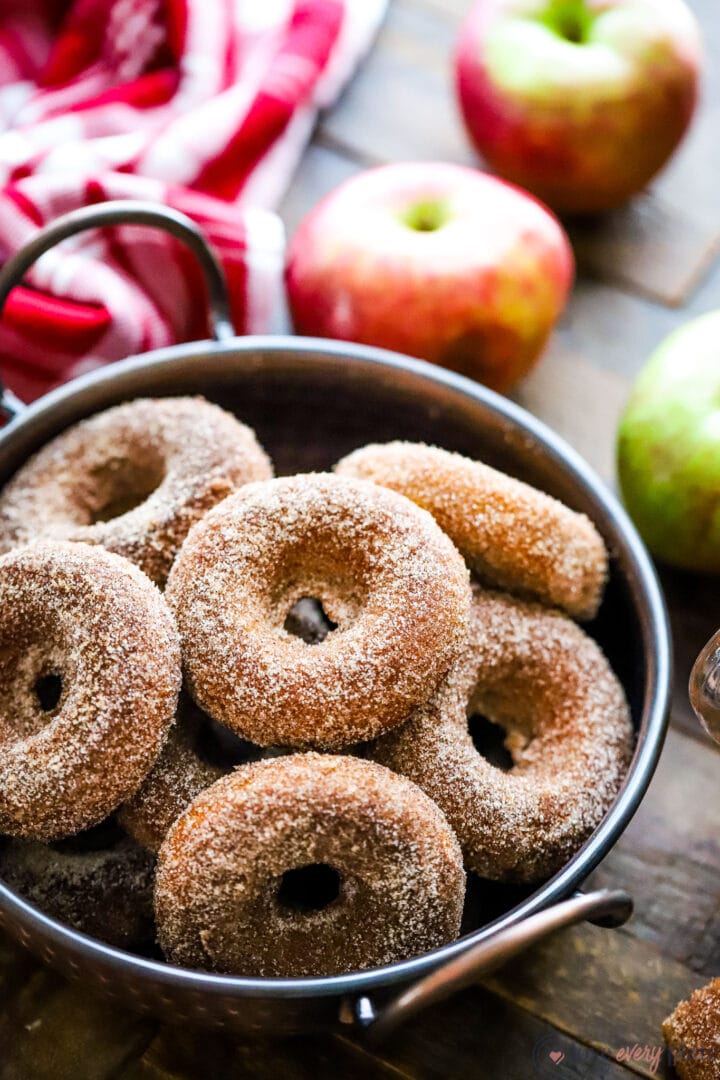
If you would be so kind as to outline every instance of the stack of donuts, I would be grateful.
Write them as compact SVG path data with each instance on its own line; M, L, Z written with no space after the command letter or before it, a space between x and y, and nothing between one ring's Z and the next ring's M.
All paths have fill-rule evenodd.
M593 524L556 500L487 466L441 449L401 442L359 448L328 473L275 478L270 460L249 428L203 398L133 400L75 425L41 449L3 489L0 504L0 880L54 916L115 945L147 952L158 946L171 964L248 976L330 975L389 964L443 945L460 934L467 871L495 881L534 882L558 870L597 827L616 795L631 755L632 730L623 690L596 642L577 624L597 614L607 575L607 552ZM479 715L501 732L508 760L498 766L477 749L469 722Z

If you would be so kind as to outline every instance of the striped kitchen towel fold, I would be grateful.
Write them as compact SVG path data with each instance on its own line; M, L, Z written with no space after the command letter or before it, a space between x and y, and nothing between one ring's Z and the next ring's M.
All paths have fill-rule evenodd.
M70 5L54 0L5 0L0 9L0 260L5 260L44 223L73 208L112 198L148 199L182 210L202 226L223 261L229 279L235 323L240 333L266 331L281 287L284 239L281 222L273 211L309 138L318 110L332 103L368 48L385 10L386 0L76 0ZM10 387L27 401L72 376L118 358L207 334L206 317L193 259L169 236L134 225L76 237L42 257L8 302L0 328L0 368Z

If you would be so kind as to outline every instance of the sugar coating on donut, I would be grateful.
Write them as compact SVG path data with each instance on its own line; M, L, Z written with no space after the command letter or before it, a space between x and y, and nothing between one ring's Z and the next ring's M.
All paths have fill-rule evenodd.
M366 446L343 458L335 468L338 475L370 480L399 491L430 512L455 543L474 572L488 585L500 587L562 608L578 619L590 619L597 613L607 575L607 552L603 541L591 520L529 485L461 455L426 445L400 441Z
M467 634L470 599L468 572L459 553L431 516L401 495L371 483L322 474L306 474L246 486L213 510L191 531L171 572L166 593L179 623L187 683L196 702L215 719L257 744L337 749L371 738L403 721L412 709L430 696L461 651ZM288 612L301 597L317 598L336 627L320 644L310 645L283 629Z
M710 983L694 992L689 1000L680 1003L662 1025L663 1036L671 1052L673 1067L680 1080L716 1080L720 1074L720 979L714 979Z
M180 696L175 724L156 763L139 789L117 812L117 821L133 839L148 851L156 854L172 824L196 797L214 782L240 764L265 758L280 756L289 751L276 747L260 747L240 739L228 729L216 724L196 706L184 690Z
M151 579L162 585L188 530L205 512L242 484L272 477L272 465L251 429L237 421L231 414L197 396L160 399L139 399L114 407L75 425L44 446L19 471L0 494L0 553L37 540L71 540L100 545L134 561Z
M247 976L295 976L328 975L380 966L418 955L454 939L459 933L465 882L459 845L438 807L413 784L374 763L348 757L307 753L245 765L203 792L171 829L159 853L155 900L159 940L168 960L182 965ZM289 872L320 866L337 875L337 895L320 906L289 905L282 889Z
M75 929L119 948L137 949L150 944L154 937L153 895L155 868L154 858L128 837L121 837L116 842L95 850L58 849L35 841L12 840L0 849L0 877L6 885L45 913Z
M137 790L161 751L174 718L181 678L179 639L171 614L157 587L134 565L117 555L83 544L56 542L17 549L0 558L0 746L0 833L42 840L60 839L99 823ZM51 676L59 681L61 695L49 708L43 708L38 691L39 681Z
M223 770L202 760L193 748L192 741L187 732L176 726L171 733L157 763L138 791L119 811L119 821L132 837L148 851L157 852L169 828L195 797L223 775Z
M572 856L599 824L616 796L630 762L632 730L624 692L597 643L564 614L504 594L487 592L475 586L467 648L434 698L399 729L376 741L369 749L370 757L413 779L442 809L462 844L467 867L488 878L512 881L534 881L555 872ZM513 759L513 768L507 772L491 764L476 750L468 728L468 716L479 713L506 730L505 744Z
M187 708L180 707L175 724L156 764L137 792L119 810L118 819L123 828L148 851L157 852L170 827L196 796L222 776L225 770L202 759L196 748L197 726Z

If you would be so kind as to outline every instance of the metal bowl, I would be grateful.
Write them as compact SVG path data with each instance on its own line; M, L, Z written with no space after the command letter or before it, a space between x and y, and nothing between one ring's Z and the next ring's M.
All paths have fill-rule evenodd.
M628 517L598 477L568 445L520 407L467 379L405 356L350 344L288 337L232 338L220 270L194 226L182 216L161 208L119 203L73 213L47 229L0 272L0 311L8 293L36 257L59 239L90 226L138 221L168 229L201 253L211 295L211 321L218 340L176 346L123 361L73 381L25 409L8 393L0 401L9 422L0 433L0 485L37 449L72 423L117 403L138 397L202 393L254 427L280 473L328 469L339 457L368 442L395 439L422 440L478 458L557 497L595 521L611 552L610 580L600 614L589 629L603 647L626 690L637 735L636 750L622 788L605 819L585 845L555 877L533 889L503 889L482 883L474 888L467 934L441 949L380 969L334 977L293 979L225 977L186 970L109 947L54 921L0 883L0 926L64 974L78 978L129 1005L177 1022L185 1020L247 1032L290 1032L340 1024L360 1026L379 1036L430 1002L454 992L551 930L587 918L617 926L629 916L632 902L623 892L576 893L580 885L615 843L639 805L659 758L666 725L670 680L669 630L664 604L652 564Z

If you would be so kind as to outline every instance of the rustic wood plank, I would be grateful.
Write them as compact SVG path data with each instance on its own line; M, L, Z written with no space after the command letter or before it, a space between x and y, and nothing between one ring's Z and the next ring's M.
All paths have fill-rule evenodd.
M654 190L640 194L629 204L603 216L580 222L568 222L569 233L579 267L585 273L640 293L669 306L678 307L685 303L720 253L720 228L710 224L705 216L672 204Z
M582 356L584 360L593 366L610 371L627 380L628 397L634 379L663 338L678 326L687 316L669 308L661 307L645 298L624 293L609 285L579 276L556 334L563 347ZM562 385L548 390L548 398L561 391ZM608 430L606 437L613 437L614 431ZM546 403L541 401L537 405L542 409Z
M536 415L573 445L610 485L615 483L615 429L628 395L628 381L614 373L591 366L579 354L567 352L556 338L533 371L513 395L517 402Z
M465 136L459 114L452 96L450 55L457 30L456 21L402 0L394 0L370 56L339 102L322 120L319 135L321 142L344 150L365 163L405 160L443 160L473 164L477 160Z
M661 1023L679 1002L704 982L704 978L645 942L633 938L631 923L627 932L615 932L590 926L582 926L552 937L511 963L483 984L495 992L574 1038L581 1038L594 1048L614 1060L630 1058L626 1066L642 1076L655 1076L661 1055ZM648 1054L632 1061L631 1049L637 1046L648 1049Z
M637 909L628 930L636 937L649 942L694 971L714 976L720 968L720 801L718 794L720 763L712 747L671 728L660 764L644 801L621 840L592 877L592 885L626 888L634 897Z
M505 1080L579 1080L583 1077L591 1077L595 1080L630 1080L634 1073L605 1055L557 1030L533 1015L483 988L477 987L423 1013L391 1037L381 1048L383 1058L421 1080L456 1078L501 1078Z
M208 1075L208 1065L212 1067L211 1080L238 1080L241 1076L258 1080L310 1080L334 1080L339 1076L353 1080L402 1080L411 1074L382 1061L359 1046L330 1036L288 1040L274 1039L239 1041L231 1037L172 1028L163 1030L142 1055L119 1073L116 1080L191 1080Z

